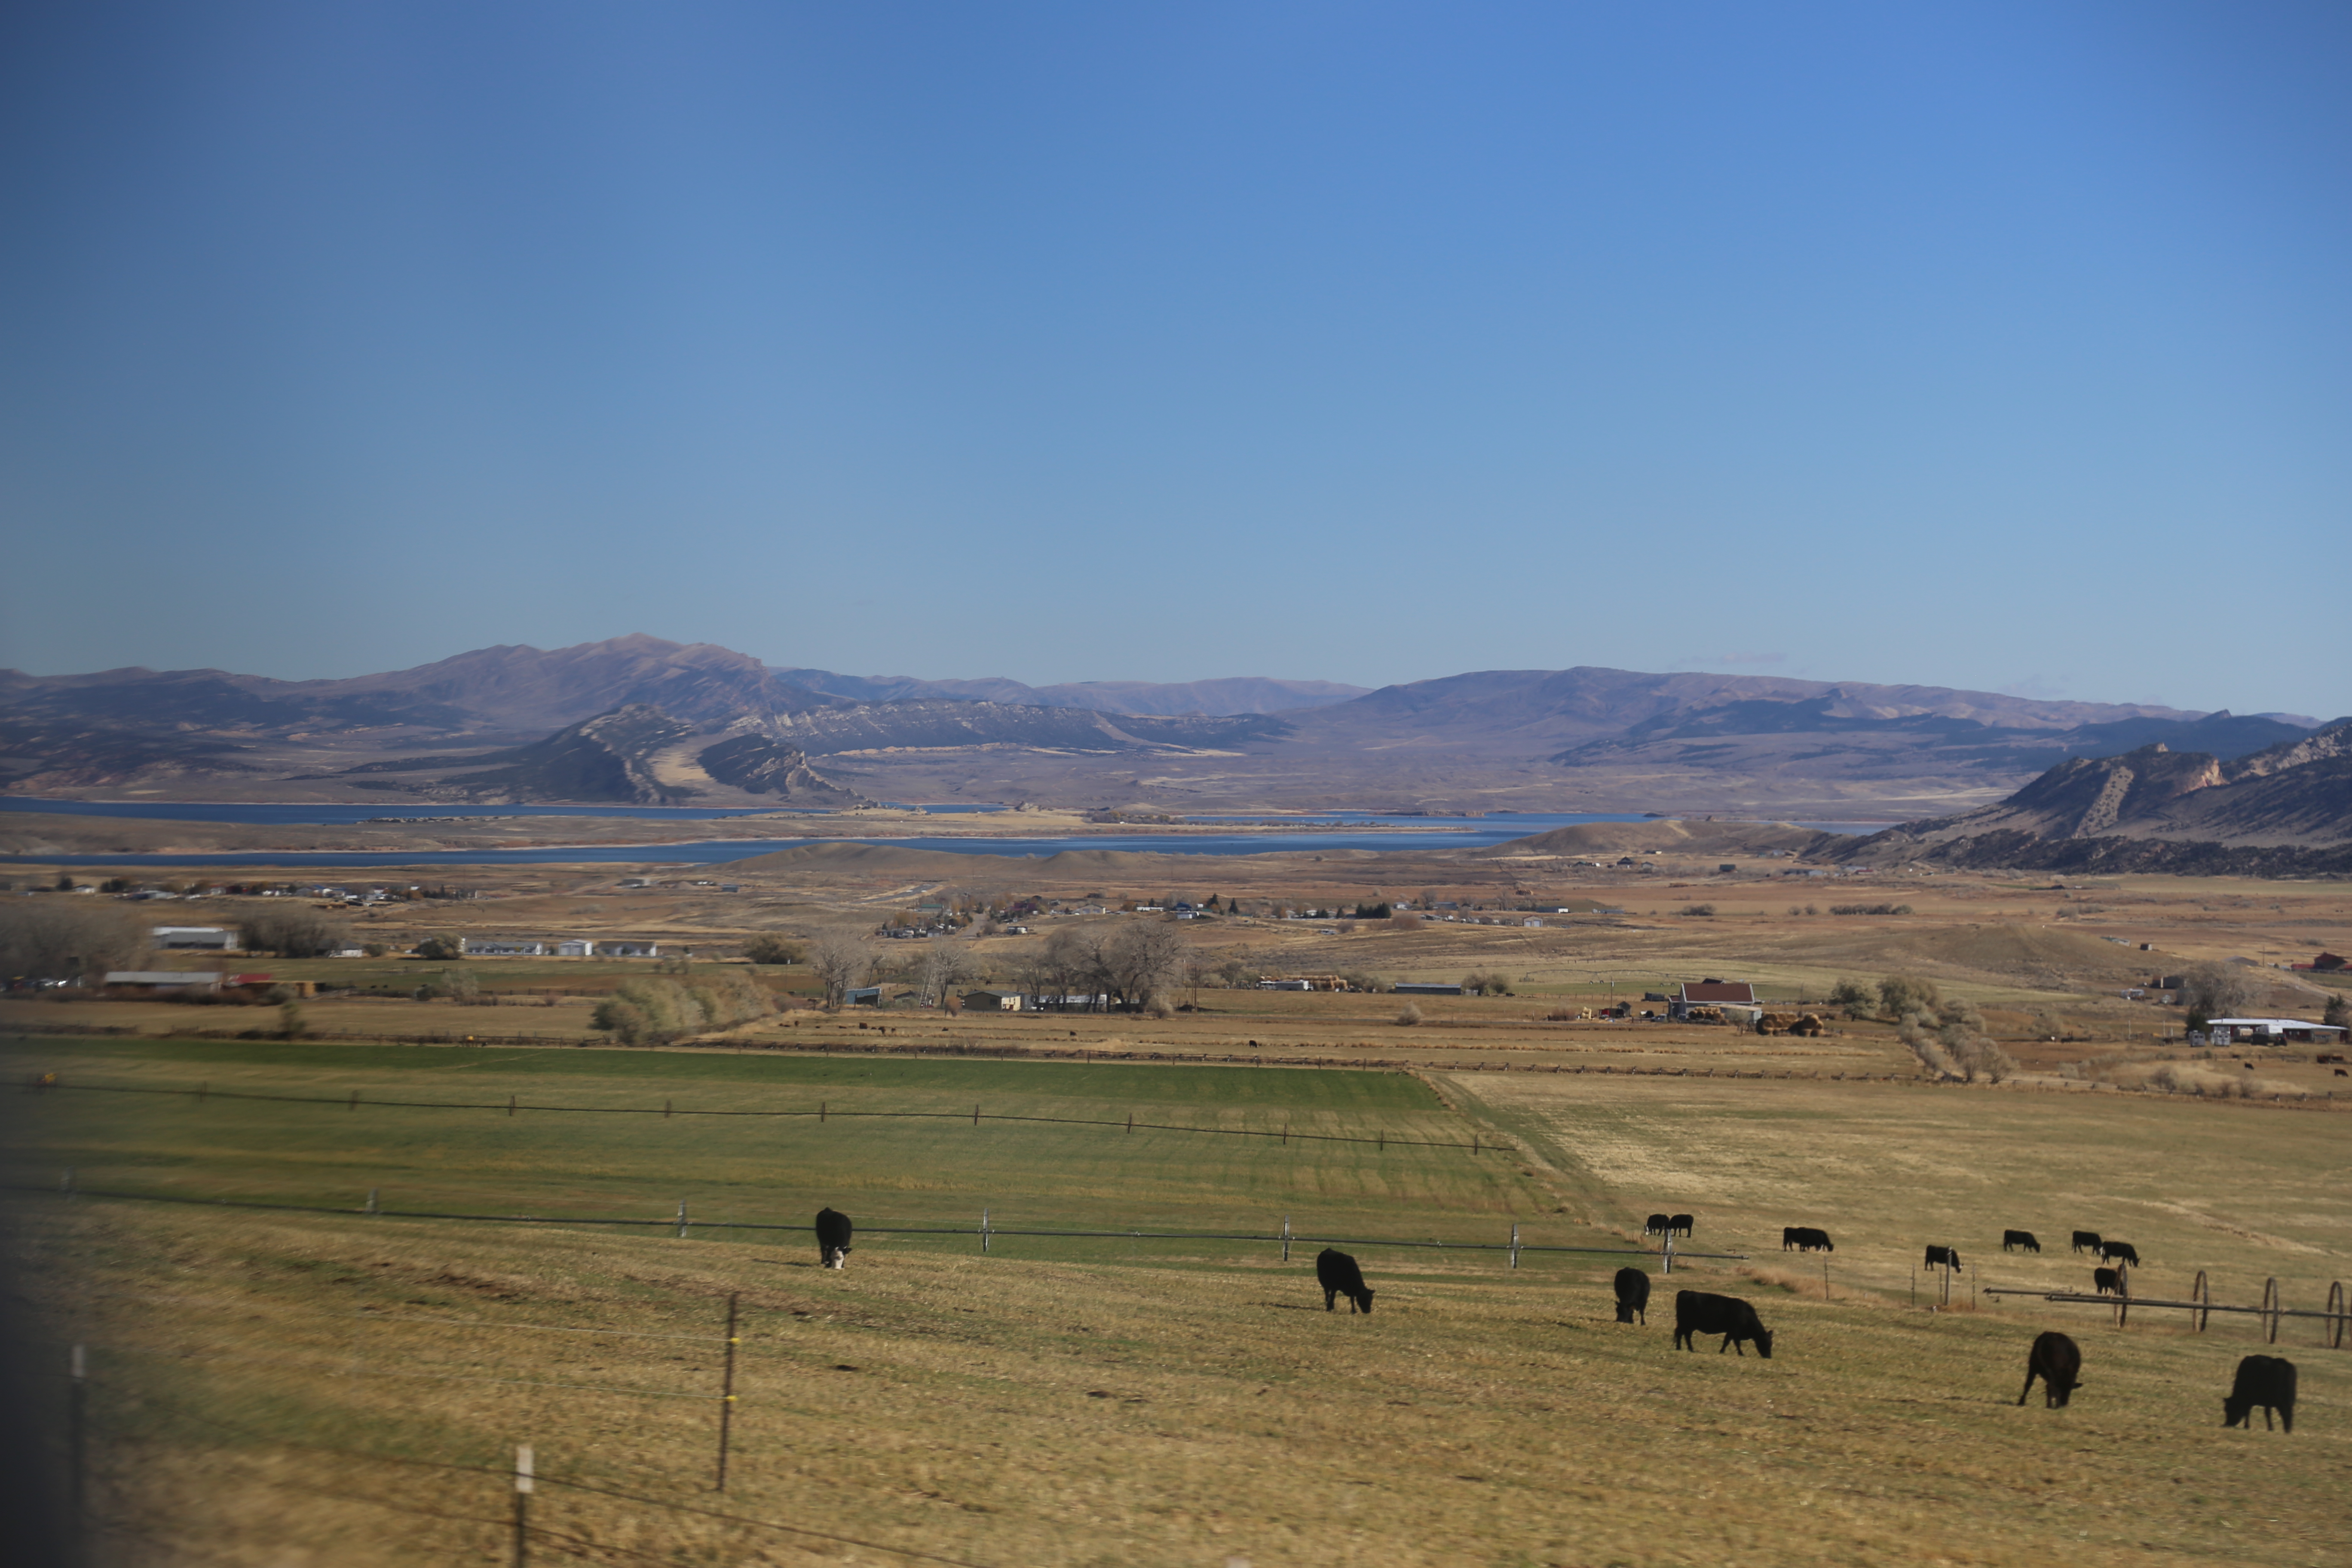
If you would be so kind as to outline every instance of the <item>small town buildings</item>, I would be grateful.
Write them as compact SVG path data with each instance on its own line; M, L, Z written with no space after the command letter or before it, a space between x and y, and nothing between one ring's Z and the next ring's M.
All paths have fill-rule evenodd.
M658 943L651 942L625 941L607 941L595 943L596 955L610 957L657 957L659 953Z
M583 958L593 956L594 943L591 941L581 939L572 939L560 942L555 945L555 956Z
M467 939L463 944L463 952L468 956L544 956L548 949L544 942L520 939Z
M152 928L152 940L153 947L164 950L213 951L226 952L236 951L239 945L236 933L232 928L165 925Z

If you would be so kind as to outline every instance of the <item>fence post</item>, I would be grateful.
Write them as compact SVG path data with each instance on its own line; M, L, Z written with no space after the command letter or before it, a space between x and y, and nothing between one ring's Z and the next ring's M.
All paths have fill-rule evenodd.
M988 1254L991 1250L992 1237L991 1212L990 1207L984 1206L981 1232L983 1255Z
M1662 1255L1662 1274L1671 1275L1673 1269L1674 1248L1673 1244L1673 1234L1670 1229L1665 1235Z
M75 1170L69 1167L65 1169L61 1183L60 1191L62 1194L69 1198L73 1195Z
M678 1203L677 1223L677 1237L682 1239L687 1237L688 1223L687 1200L682 1198Z
M380 1189L372 1187L368 1193L364 1212L371 1216L376 1215L380 1213L379 1197Z
M360 1098L359 1092L355 1089L351 1094L347 1110L355 1110Z
M1282 1261L1286 1264L1290 1261L1290 1253L1292 1235L1290 1217L1286 1213L1284 1217L1282 1237Z
M733 1392L737 1350L739 1344L738 1327L740 1292L730 1292L728 1310L715 1491L724 1492L726 1486L732 1409L736 1397Z
M820 1122L824 1123L827 1119L828 1101L821 1100L820 1105Z
M975 1104L972 1119L975 1127L979 1124L982 1112L980 1104ZM1132 1131L1132 1118L1130 1113L1129 1123L1130 1121L1129 1131Z
M525 1568L528 1559L528 1516L529 1501L534 1487L534 1459L532 1447L525 1445L517 1447L514 1472L513 1568Z
M1518 1267L1520 1245L1519 1225L1515 1221L1512 1226L1509 1254L1510 1258L1509 1268L1515 1271Z
M673 1115L674 1100L666 1099L663 1115L667 1119Z
M83 1536L85 1526L87 1453L86 1448L86 1413L87 1394L85 1346L78 1342L70 1347L68 1402L68 1524L69 1538L79 1542Z
M514 1094L510 1094L507 1113L509 1118L514 1117L516 1110L517 1098Z
M2277 1280L2273 1277L2266 1279L2263 1302L2263 1316L2265 1331L2265 1342L2275 1344L2281 1319L2281 1299Z
M1134 1129L1134 1118L1131 1110L1127 1116L1127 1132L1131 1135Z
M1824 1255L1822 1261L1824 1298L1825 1303L1832 1300L1829 1264L1828 1257Z

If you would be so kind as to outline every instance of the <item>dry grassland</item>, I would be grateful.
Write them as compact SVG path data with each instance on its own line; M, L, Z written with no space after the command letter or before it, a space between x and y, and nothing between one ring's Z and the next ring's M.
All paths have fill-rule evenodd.
M2275 1273L2302 1305L2344 1260L2352 1215L2336 1116L2266 1108L1815 1082L1294 1071L719 1055L48 1042L10 1047L110 1081L409 1089L409 1097L769 1105L814 1091L849 1106L1149 1107L1160 1120L1509 1137L1526 1157L1013 1124L437 1113L68 1094L16 1099L18 1170L81 1160L85 1180L200 1195L386 1186L637 1213L688 1194L698 1215L804 1215L822 1193L855 1213L967 1218L981 1194L1018 1194L1032 1216L1251 1230L1281 1211L1351 1234L1496 1240L1515 1217L1535 1240L1603 1246L1653 1207L1697 1213L1697 1249L1758 1252L1750 1263L1692 1263L1665 1281L1748 1295L1780 1337L1772 1361L1673 1352L1665 1298L1645 1329L1610 1321L1606 1258L1354 1247L1381 1294L1373 1317L1324 1314L1305 1248L1286 1268L1267 1245L1055 1240L863 1236L845 1272L816 1269L806 1236L753 1241L47 1199L19 1204L20 1239L55 1337L91 1343L110 1565L499 1563L510 1444L533 1443L543 1473L646 1500L543 1485L541 1555L675 1564L908 1561L888 1547L978 1563L2206 1563L2314 1564L2344 1561L2352 1378L2310 1322L2290 1323L2280 1346L2304 1371L2297 1432L2221 1431L2218 1405L2234 1360L2260 1343L2243 1319L2197 1335L2147 1313L2119 1332L2096 1310L2037 1304L1933 1314L1904 1308L1907 1253L1928 1239L1982 1253L2002 1226L2104 1228L2140 1246L2146 1289L2207 1266L2224 1301ZM728 1294L746 1309L729 1514L851 1539L824 1540L706 1517L717 1415L710 1394ZM2071 1411L2014 1406L2027 1341L2051 1326L2084 1343L2085 1384ZM1823 1224L1839 1237L1831 1301L1776 1241L1782 1223ZM2073 1283L2087 1266L2049 1252L2039 1261L1970 1256L1987 1281ZM698 1337L676 1341L546 1331L591 1328Z

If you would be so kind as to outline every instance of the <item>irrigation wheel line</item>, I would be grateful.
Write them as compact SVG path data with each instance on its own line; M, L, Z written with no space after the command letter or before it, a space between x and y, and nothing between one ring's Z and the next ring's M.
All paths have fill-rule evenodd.
M2341 1281L2331 1282L2326 1309L2285 1309L2277 1279L2267 1278L2259 1305L2240 1305L2212 1302L2206 1274L2200 1271L2189 1300L2170 1300L2013 1288L1985 1288L1986 1296L2032 1298L2053 1303L2102 1305L2114 1308L2120 1327L2129 1308L2187 1310L2197 1331L2203 1331L2211 1312L2247 1314L2256 1317L2267 1343L2275 1344L2282 1321L2289 1318L2318 1320L2329 1325L2327 1348L2345 1349L2348 1325L2352 1327L2352 1307L2347 1307L2346 1289Z

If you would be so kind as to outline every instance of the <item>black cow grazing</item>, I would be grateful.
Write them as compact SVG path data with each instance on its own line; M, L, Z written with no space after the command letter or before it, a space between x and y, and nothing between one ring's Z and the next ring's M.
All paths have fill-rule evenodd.
M2126 1291L2122 1271L2115 1268L2099 1268L2094 1270L2095 1293L2103 1295L2109 1294L2125 1295Z
M1371 1313L1374 1292L1365 1282L1357 1261L1352 1256L1327 1247L1318 1256L1316 1263L1317 1278L1326 1295L1327 1311L1336 1310L1336 1298L1344 1294L1350 1300L1352 1315L1358 1311Z
M1956 1271L1963 1267L1956 1249L1947 1247L1930 1245L1926 1247L1925 1267L1931 1268L1943 1267Z
M821 1266L838 1270L845 1267L846 1254L851 1250L853 1226L849 1216L825 1206L815 1216L814 1228L820 1251Z
M1817 1227L1802 1226L1783 1227L1783 1250L1793 1248L1801 1251L1835 1251L1834 1245L1825 1230Z
M2082 1386L2078 1377L2082 1359L2079 1348L2068 1335L2048 1331L2038 1335L2031 1346L2027 1377L2018 1404L2024 1406L2037 1374L2044 1381L2046 1408L2063 1408L2069 1405L2072 1391Z
M2097 1250L2103 1260L2112 1263L2119 1260L2134 1267L2140 1267L2141 1260L2132 1244L2120 1241L2103 1241Z
M1685 1289L1677 1292L1675 1302L1675 1347L1695 1351L1696 1335L1722 1333L1726 1338L1717 1352L1739 1346L1738 1353L1744 1357L1744 1342L1757 1342L1761 1358L1771 1359L1773 1334L1761 1325L1751 1304L1741 1299Z
M1629 1267L1617 1270L1613 1280L1616 1307L1616 1322L1633 1323L1638 1316L1643 1325L1646 1325L1646 1308L1651 1288L1650 1277L1641 1269Z
M1672 1220L1670 1215L1660 1213L1649 1215L1644 1224L1643 1235L1667 1234L1671 1228Z
M1678 1214L1671 1216L1668 1223L1669 1233L1688 1237L1694 1233L1694 1217L1687 1214Z
M2007 1251L2021 1249L2037 1254L2042 1251L2037 1238L2032 1232L2011 1229L2003 1231L2002 1250Z
M2257 1405L2264 1411L2266 1431L2271 1429L2273 1411L2286 1432L2292 1434L2297 1375L2294 1365L2284 1358L2257 1354L2244 1357L2237 1367L2231 1393L2225 1398L2225 1428L2244 1425L2251 1430L2251 1413Z
M2087 1251L2095 1254L2098 1253L2102 1245L2102 1239L2098 1233L2078 1230L2073 1233L2073 1251L2079 1253Z

